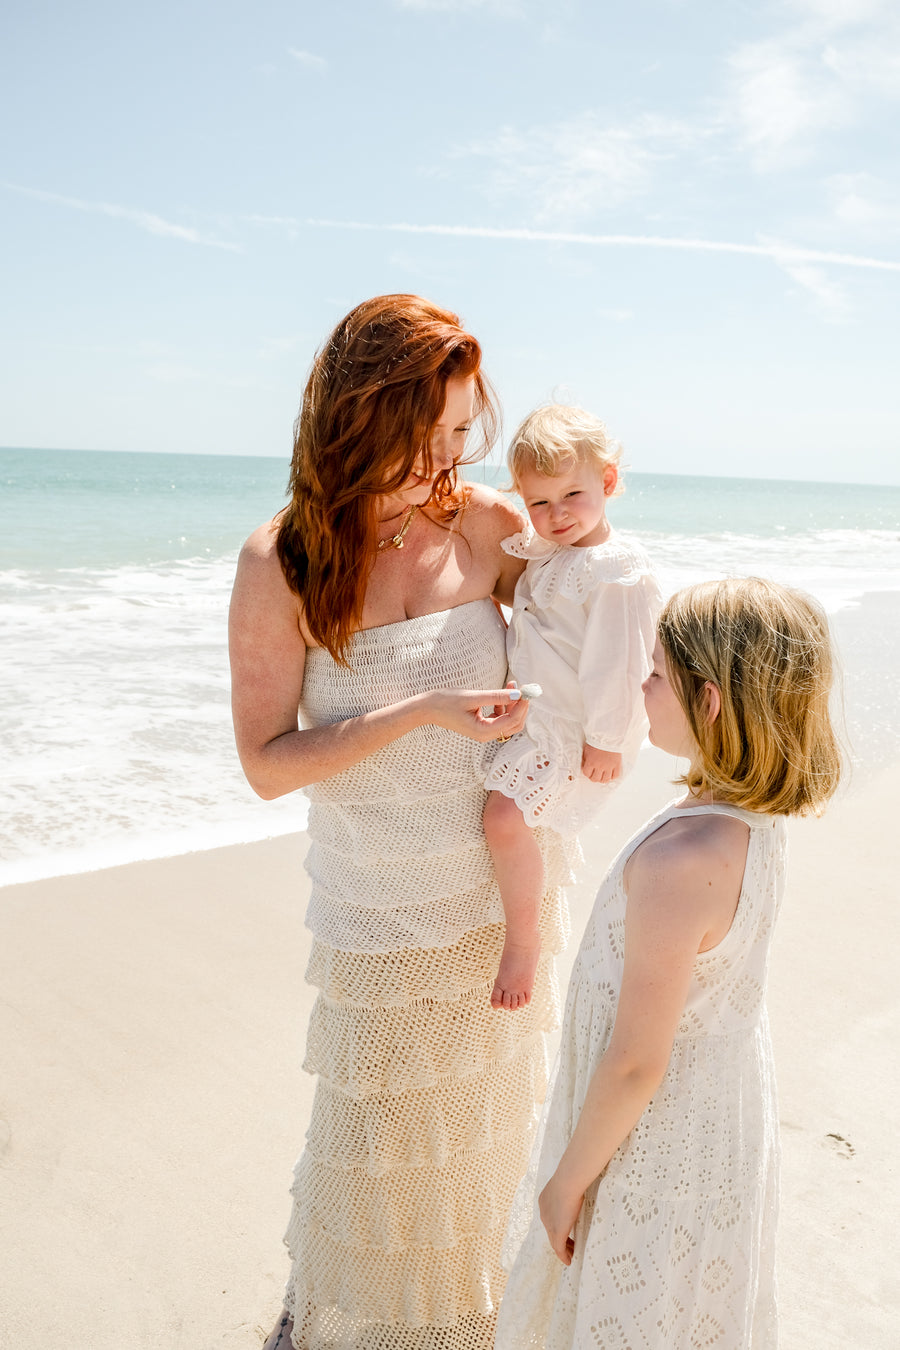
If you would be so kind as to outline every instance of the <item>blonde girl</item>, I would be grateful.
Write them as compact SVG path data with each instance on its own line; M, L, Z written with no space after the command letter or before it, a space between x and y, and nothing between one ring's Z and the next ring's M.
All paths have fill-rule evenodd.
M555 1090L508 1237L509 1255L519 1248L498 1325L497 1347L615 1346L619 1350L683 1350L702 1345L769 1350L777 1344L774 1261L779 1146L772 1054L764 1000L769 945L785 881L785 816L821 811L839 783L840 759L828 712L832 659L826 619L811 598L768 581L731 579L696 585L672 597L662 612L652 671L643 687L652 743L688 761L683 796L651 819L618 856L599 892L571 977Z
M541 696L530 703L526 728L492 753L486 784L491 791L483 821L507 920L506 940L491 1001L495 1007L516 1010L530 1001L540 949L539 910L544 887L541 845L534 828L546 826L567 837L575 834L594 814L635 759L645 727L640 685L649 668L660 594L646 555L636 542L614 532L606 516L607 501L622 491L619 469L621 450L599 419L581 409L552 403L531 413L514 434L507 459L513 482L529 513L531 528L502 542L505 552L526 562L516 590L507 641L511 677L528 693L537 684Z

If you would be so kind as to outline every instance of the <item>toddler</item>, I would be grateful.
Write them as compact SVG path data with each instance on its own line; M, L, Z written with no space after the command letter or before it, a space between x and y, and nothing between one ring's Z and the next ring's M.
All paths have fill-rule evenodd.
M544 878L541 848L533 829L542 825L572 836L589 820L634 761L645 727L640 685L649 670L661 594L645 553L635 542L613 532L606 515L607 500L623 490L619 475L621 451L599 419L578 408L551 403L533 412L515 432L507 458L513 482L528 511L532 527L503 541L504 551L527 561L517 585L507 640L510 675L529 696L538 685L541 693L530 706L525 730L493 750L485 784L490 790L483 822L505 911L506 938L491 1002L495 1008L520 1009L530 1000L540 949L539 914Z

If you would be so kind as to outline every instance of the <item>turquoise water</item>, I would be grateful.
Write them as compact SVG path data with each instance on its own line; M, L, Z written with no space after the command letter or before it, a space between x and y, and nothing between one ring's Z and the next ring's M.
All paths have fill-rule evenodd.
M226 631L228 601L239 546L248 533L283 505L288 464L275 459L0 449L0 618L5 640L0 712L5 752L0 777L0 883L279 833L305 824L305 799L296 794L271 804L255 799L237 765L230 723ZM857 624L853 641L861 652L869 640L889 641L890 594L900 590L900 488L631 474L626 494L610 505L614 525L640 535L654 559L665 592L704 576L762 572L815 593L831 612L853 613L861 595L883 593L877 624ZM871 743L888 753L899 735L892 674L898 662L871 651L877 674L859 686ZM471 478L503 483L505 471L488 465L471 467Z
M48 562L48 543L52 541L52 566L81 567L151 564L195 557L216 557L236 548L254 526L284 503L289 467L285 460L253 457L0 449L1 568L40 567ZM751 536L759 539L836 530L900 532L900 488L746 479L627 473L627 492L611 506L618 527L635 532L686 537ZM507 476L503 467L481 463L466 470L470 478L502 486Z
M242 539L285 501L289 465L280 460L243 457L105 452L18 450L0 449L0 568L111 567L131 564L148 565L195 557L219 557L238 547Z

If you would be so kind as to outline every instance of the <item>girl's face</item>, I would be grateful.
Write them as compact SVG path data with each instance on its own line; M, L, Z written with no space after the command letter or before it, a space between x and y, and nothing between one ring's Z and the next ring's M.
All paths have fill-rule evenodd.
M691 759L696 749L684 712L668 675L664 651L657 637L653 655L653 665L650 673L642 685L645 708L650 723L649 738L652 744L672 755Z
M424 453L414 464L412 472L398 491L386 500L403 508L413 505L424 506L430 498L435 480L441 471L451 468L464 454L466 437L473 421L475 386L474 377L451 377L447 382L444 408L432 432L430 447L430 470Z
M536 533L550 543L586 547L604 542L611 531L605 513L606 499L615 488L618 473L613 465L602 469L593 463L573 461L565 471L553 476L543 475L533 470L524 470L519 474L517 485Z

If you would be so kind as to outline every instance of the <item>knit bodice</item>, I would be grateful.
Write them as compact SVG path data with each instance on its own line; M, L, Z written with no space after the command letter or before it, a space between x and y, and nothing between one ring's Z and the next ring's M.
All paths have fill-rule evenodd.
M454 943L477 922L500 922L502 913L481 824L484 796L480 783L483 747L472 739L432 724L410 731L352 767L309 787L311 844L306 865L314 885L306 921L316 937L344 950L387 951L409 946L443 947ZM493 602L486 598L440 612L357 632L352 641L348 667L337 664L325 649L313 649L307 656L300 711L305 726L329 724L404 700L421 692L448 688L493 690L503 687L506 675L504 626Z

